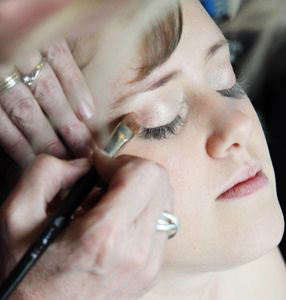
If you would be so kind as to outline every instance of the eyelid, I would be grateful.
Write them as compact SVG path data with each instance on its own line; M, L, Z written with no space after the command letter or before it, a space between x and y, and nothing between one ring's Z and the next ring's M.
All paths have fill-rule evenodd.
M165 139L169 137L169 135L175 135L178 128L179 127L184 125L184 121L182 117L178 114L175 119L171 122L167 124L158 127L150 128L142 128L142 132L138 135L142 138L151 140L154 139L158 140Z
M218 90L217 92L221 94L222 96L230 98L242 99L243 98L246 96L246 93L240 83L241 82L236 81L236 82L232 87L228 89Z

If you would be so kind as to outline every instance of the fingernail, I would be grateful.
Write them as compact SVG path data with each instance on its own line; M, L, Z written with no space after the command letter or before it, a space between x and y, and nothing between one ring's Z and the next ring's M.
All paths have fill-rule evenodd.
M86 102L80 102L78 105L78 111L80 120L86 120L91 118L94 114L94 112L90 104Z

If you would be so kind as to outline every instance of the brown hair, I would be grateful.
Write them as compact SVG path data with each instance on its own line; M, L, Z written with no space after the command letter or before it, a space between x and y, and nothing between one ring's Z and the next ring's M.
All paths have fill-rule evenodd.
M150 30L146 32L141 43L140 48L140 53L141 59L139 69L137 67L138 73L135 79L130 82L133 83L141 80L147 76L156 68L163 64L169 58L176 48L179 43L182 34L183 26L183 22L181 6L178 4L178 9L174 11L169 12L164 16Z

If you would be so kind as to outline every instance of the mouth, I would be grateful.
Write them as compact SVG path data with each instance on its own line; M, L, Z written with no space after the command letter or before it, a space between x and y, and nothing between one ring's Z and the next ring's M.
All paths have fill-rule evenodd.
M268 179L262 171L261 167L256 165L250 166L248 165L243 167L237 172L231 178L226 184L221 193L215 200L226 200L236 198L241 198L250 195L254 193L263 187L268 183Z

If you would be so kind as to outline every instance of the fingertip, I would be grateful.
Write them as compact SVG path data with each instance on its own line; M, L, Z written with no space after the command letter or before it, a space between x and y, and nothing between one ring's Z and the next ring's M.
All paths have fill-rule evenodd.
M73 166L81 168L89 168L91 165L89 160L85 158L79 158L81 159L77 159L69 161L68 161L71 166Z

